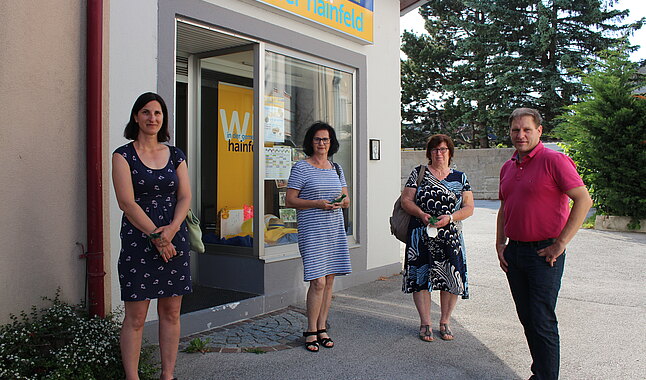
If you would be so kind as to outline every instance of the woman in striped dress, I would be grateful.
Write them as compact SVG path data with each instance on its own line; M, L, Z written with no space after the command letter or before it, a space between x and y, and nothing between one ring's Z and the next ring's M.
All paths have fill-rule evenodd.
M288 182L286 205L297 209L298 235L298 243L304 266L304 280L310 283L307 295L307 307L308 331L304 332L306 349L312 352L319 352L319 344L327 348L332 348L334 343L326 332L326 324L332 297L334 276L351 273L351 266L342 210L350 205L347 187L342 169L327 158L338 151L339 145L334 129L328 124L323 122L316 122L308 130L303 141L303 149L308 158L293 165Z

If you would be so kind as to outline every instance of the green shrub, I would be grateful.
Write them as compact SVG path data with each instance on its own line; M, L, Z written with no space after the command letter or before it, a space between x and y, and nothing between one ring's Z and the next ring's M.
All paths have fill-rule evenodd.
M578 169L589 188L597 210L600 214L606 214L631 217L633 221L646 218L646 173L646 98L635 93L641 89L642 93L646 85L645 76L637 73L637 64L630 62L625 51L606 52L605 60L596 63L596 68L583 79L590 92L581 102L568 107L569 111L562 118L563 122L556 131L557 135L565 141L564 150L577 163Z
M595 227L596 217L596 213L595 213L591 215L583 222L582 227L582 228L587 229L592 229Z
M0 327L0 379L14 380L23 379L105 380L125 378L120 355L119 338L121 325L116 314L111 314L104 318L94 317L90 318L84 306L67 304L60 300L60 289L54 299L42 298L52 303L50 307L38 309L34 306L29 314L23 311L20 316L10 315L12 322ZM140 379L154 379L157 372L156 365L153 361L153 347L142 348L140 360Z

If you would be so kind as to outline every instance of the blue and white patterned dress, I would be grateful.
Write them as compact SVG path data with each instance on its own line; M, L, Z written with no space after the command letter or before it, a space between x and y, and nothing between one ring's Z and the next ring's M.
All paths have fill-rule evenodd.
M464 299L469 298L466 258L466 253L461 226L461 222L451 223L444 227L438 229L436 237L429 237L426 231L426 226L417 217L411 217L409 225L402 290L406 293L416 292L422 290L440 290L459 295ZM440 181L427 169L418 189L417 178L421 166L417 166L411 173L405 187L416 188L415 203L425 212L436 218L441 215L451 214L459 210L462 204L462 192L472 190L465 173L452 169L446 178Z
M185 220L172 241L178 254L167 262L164 262L155 246L149 241L146 234L138 229L123 214L120 234L122 245L118 262L118 269L122 301L140 301L186 294L192 292L189 258L189 244L187 226ZM132 142L117 149L113 152L122 155L128 163L131 172L135 201L158 227L170 224L174 216L178 183L176 169L186 158L182 150L169 145L171 154L167 165L161 169L150 169L141 162Z
M297 210L298 244L304 267L304 281L308 281L326 276L330 274L346 274L351 273L351 266L342 209L328 210L313 208L311 209ZM306 161L302 160L293 165L288 182L288 188L299 190L299 198L309 200L317 200L322 199L333 200L341 194L342 188L347 186L343 172L339 165L339 173L334 169L323 169L314 167Z

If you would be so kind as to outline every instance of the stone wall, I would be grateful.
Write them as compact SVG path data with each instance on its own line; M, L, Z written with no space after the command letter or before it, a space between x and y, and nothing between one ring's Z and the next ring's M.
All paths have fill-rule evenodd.
M495 148L493 149L456 149L451 166L456 169L465 172L473 190L475 199L492 200L498 200L498 192L499 172L502 164L512 156L514 148ZM401 151L401 186L403 187L412 169L421 163L426 163L425 151L420 150L416 151Z

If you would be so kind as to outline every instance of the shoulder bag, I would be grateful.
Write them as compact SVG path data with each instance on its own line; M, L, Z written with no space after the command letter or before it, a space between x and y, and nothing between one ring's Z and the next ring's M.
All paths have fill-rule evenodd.
M186 220L189 234L189 243L192 250L198 253L205 253L205 248L204 244L202 240L202 233L199 220L195 214L189 209Z
M401 207L401 194L397 199L394 204L392 215L389 219L390 225L391 234L395 236L399 241L406 243L407 241L407 236L408 228L411 216ZM421 182L425 171L426 165L421 165L418 175L417 182L417 187L419 188Z

